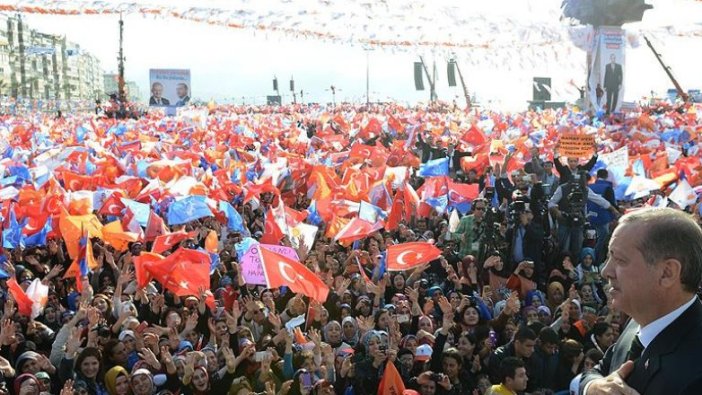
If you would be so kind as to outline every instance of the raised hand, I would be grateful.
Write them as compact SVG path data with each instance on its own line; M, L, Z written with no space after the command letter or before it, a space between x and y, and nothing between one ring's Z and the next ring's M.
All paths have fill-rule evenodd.
M61 390L60 395L73 395L74 393L73 386L74 382L72 379L68 379L65 383Z
M517 292L512 292L512 293L506 302L506 308L508 314L513 315L519 312L521 307L519 297Z
M81 328L77 327L73 327L71 331L71 335L66 343L66 355L73 357L75 357L82 342L81 335Z
M273 326L276 330L280 329L282 325L282 321L279 315L276 314L271 311L268 315L268 320Z
M406 288L405 289L405 293L408 297L408 298L413 304L417 304L419 299L419 293L418 289L409 287L408 287Z
M138 356L142 359L148 364L157 370L160 370L161 366L161 365L155 354L148 348L143 347L145 348L141 348L140 353L139 351Z
M321 336L320 332L316 329L315 328L311 328L308 332L308 336L313 343L314 343L316 347L319 347L321 343Z
M10 319L2 319L2 325L0 331L0 341L2 345L10 345L15 343L16 341L15 331L15 327L13 323Z
M450 303L446 297L445 296L441 296L438 300L440 310L441 310L444 315L448 315L452 313L452 307Z
M187 317L185 327L185 331L188 332L192 332L197 326L199 317L197 313L192 313Z

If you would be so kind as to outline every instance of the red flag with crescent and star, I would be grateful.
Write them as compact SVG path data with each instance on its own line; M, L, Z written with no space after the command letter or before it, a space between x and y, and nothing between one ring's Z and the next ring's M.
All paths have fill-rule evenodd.
M294 293L300 293L309 297L322 303L326 302L329 292L329 287L314 273L301 263L271 251L264 247L259 249L260 251L262 265L269 288L276 288L284 285L289 287Z
M432 244L425 242L410 242L387 247L387 271L400 271L407 270L439 258L442 252Z

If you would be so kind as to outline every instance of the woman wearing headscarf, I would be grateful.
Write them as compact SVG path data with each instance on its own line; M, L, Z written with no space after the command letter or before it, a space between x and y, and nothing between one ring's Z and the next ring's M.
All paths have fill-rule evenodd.
M226 372L221 378L215 377L211 377L205 367L201 365L196 366L196 354L188 354L184 375L182 379L183 386L181 392L182 395L204 395L209 393L216 394L221 394L226 393L235 377L235 373L238 366L248 355L247 353L241 353L238 357L234 357L232 349L225 347L221 350L226 362ZM206 358L203 354L199 358Z
M323 327L323 337L324 341L330 345L334 351L342 344L342 328L341 324L337 321L331 321Z
M38 395L44 390L42 385L40 381L32 374L28 373L24 373L15 378L13 385L14 393L17 395Z
M352 347L356 347L359 341L359 330L358 325L355 319L350 316L346 316L342 321L342 329L341 340L345 343Z
M120 366L116 366L108 370L105 374L105 386L109 394L110 395L131 395L131 389L129 383L129 375L125 368Z
M379 331L372 330L364 334L363 343L365 354L364 358L355 364L355 376L353 382L354 392L359 395L369 394L373 394L377 392L380 381L389 353L396 352L387 348L387 342L383 340L383 334Z
M547 290L547 306L554 314L559 307L564 301L565 294L564 287L562 283L558 281L554 281L549 284Z

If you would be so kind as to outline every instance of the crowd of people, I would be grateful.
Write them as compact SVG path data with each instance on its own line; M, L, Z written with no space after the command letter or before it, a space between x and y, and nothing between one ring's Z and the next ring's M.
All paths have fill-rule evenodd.
M0 327L0 393L20 395L313 394L388 394L400 389L412 394L517 394L578 393L582 374L597 365L622 332L627 316L612 305L602 268L608 261L608 242L621 214L648 206L671 206L699 220L696 197L677 198L682 184L694 192L702 165L696 147L702 123L694 106L604 117L567 109L507 114L481 110L463 111L446 104L420 108L342 105L334 109L300 105L287 107L212 107L201 116L164 117L156 113L128 121L65 114L59 118L2 117L0 180L3 249L1 279L4 307ZM558 136L565 133L592 134L596 139L589 158L561 156ZM428 262L410 248L398 257L389 252L408 243L441 251ZM600 158L627 146L629 157L622 170ZM262 281L253 281L250 254L257 247ZM294 255L267 254L266 245L277 245ZM410 261L408 270L396 269Z

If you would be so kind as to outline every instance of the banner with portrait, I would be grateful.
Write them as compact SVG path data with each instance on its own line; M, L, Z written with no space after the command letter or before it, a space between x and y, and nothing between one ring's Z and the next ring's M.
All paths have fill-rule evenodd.
M150 69L149 73L150 77L150 89L149 106L172 107L180 107L188 104L191 98L190 69Z
M624 95L625 49L625 31L620 27L602 26L595 29L595 32L588 55L589 68L588 87L588 96L591 107L594 111L603 111L607 113L619 112Z

